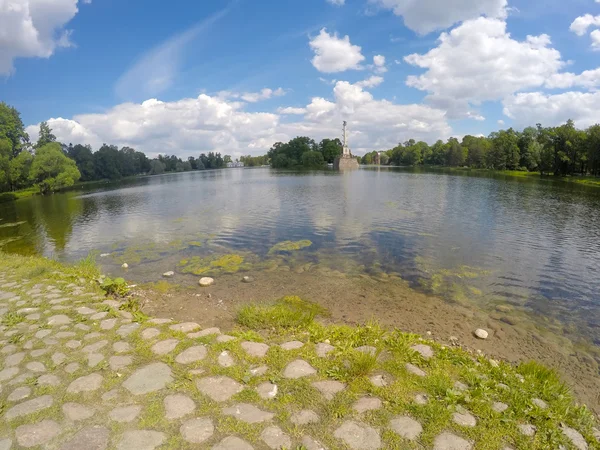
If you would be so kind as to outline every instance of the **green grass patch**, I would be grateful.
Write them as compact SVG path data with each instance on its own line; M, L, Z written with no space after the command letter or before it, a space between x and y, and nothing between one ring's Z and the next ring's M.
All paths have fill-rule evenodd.
M283 328L291 328L307 326L313 323L316 316L325 314L326 310L317 304L305 301L295 296L289 296L279 300L273 305L247 305L241 308L237 314L236 321L241 325L252 329Z

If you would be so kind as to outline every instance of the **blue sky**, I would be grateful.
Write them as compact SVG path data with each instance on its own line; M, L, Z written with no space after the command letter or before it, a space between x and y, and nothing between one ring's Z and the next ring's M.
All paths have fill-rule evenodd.
M107 0L8 0L0 5L0 27L9 31L0 37L0 99L18 108L34 140L36 125L47 119L61 141L76 143L130 145L151 154L168 152L183 156L214 150L239 155L264 153L274 142L305 134L318 139L338 136L342 119L351 124L351 146L356 153L385 149L412 137L429 141L467 134L486 134L503 126L556 125L572 117L581 128L599 121L596 105L600 104L600 2L596 0L545 1L467 0L377 0L201 1Z

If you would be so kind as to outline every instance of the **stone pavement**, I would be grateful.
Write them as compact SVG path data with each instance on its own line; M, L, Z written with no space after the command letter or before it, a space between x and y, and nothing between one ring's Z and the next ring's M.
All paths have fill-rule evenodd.
M348 389L347 385L317 370L302 353L308 351L315 358L327 358L334 347L325 341L316 345L296 340L279 345L251 341L258 339L256 334L239 332L236 336L222 334L217 328L201 329L196 323L175 323L168 319L146 319L121 308L124 303L99 295L92 286L53 280L35 284L6 273L0 275L0 379L3 422L0 426L0 450L15 448L148 450L163 448L202 448L218 450L281 449L380 449L385 447L384 435L393 437L399 448L424 448L419 442L424 425L408 415L398 415L375 427L363 419L383 407L382 399L372 395L358 394L350 410L342 410L336 399ZM432 443L435 450L466 450L474 448L474 443L456 430L441 430ZM459 430L477 426L477 419L467 410L458 407L452 418ZM565 432L575 448L586 449L588 445L578 431L567 427ZM370 379L374 389L386 387L390 381L383 375L373 374ZM415 365L406 364L406 376L423 377L427 374ZM427 358L433 355L430 346L418 345L413 348ZM415 396L415 404L427 404L427 395ZM508 406L499 402L493 406L500 415ZM522 434L535 434L535 427L528 425ZM367 353L375 352L371 346L355 349ZM312 410L298 405L317 404Z

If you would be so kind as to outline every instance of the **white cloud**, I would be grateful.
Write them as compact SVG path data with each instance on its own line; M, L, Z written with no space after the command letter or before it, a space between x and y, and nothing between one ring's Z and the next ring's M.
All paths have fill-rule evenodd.
M147 98L163 92L173 84L183 63L185 48L204 33L210 30L212 26L229 12L229 8L226 8L187 30L171 38L142 55L140 59L122 75L116 83L115 90L118 96L125 99Z
M218 96L201 95L197 97L168 102L151 99L141 103L123 103L102 114L81 114L70 119L54 118L47 121L60 142L90 144L96 149L103 143L134 147L152 156L162 152L185 157L209 151L217 151L238 156L244 154L264 154L276 141L286 141L298 135L307 135L316 139L339 137L342 119L350 121L353 150L358 153L375 149L386 149L412 137L432 142L452 134L444 111L424 105L398 105L386 100L376 100L358 84L338 80L333 90L332 100L316 97L304 108L291 107L278 109L278 114L263 112L248 112L243 110L247 103ZM26 127L32 139L37 140L38 124ZM280 114L295 115L297 119L290 122L280 120ZM369 84L376 84L379 80L371 80Z
M345 4L345 0L327 0L327 2L333 5L338 6L343 6Z
M278 97L282 96L286 94L285 90L283 88L279 88L275 90L269 88L265 88L260 91L253 93L244 93L240 95L240 98L245 101L252 103L260 101L269 99L273 97Z
M423 55L413 54L405 57L405 62L428 70L420 76L408 76L407 85L428 92L428 100L435 106L446 108L452 117L465 117L471 105L478 105L482 102L498 100L521 90L543 86L547 79L560 70L564 65L560 53L556 49L549 47L551 41L547 35L529 36L523 41L512 39L506 28L506 23L501 20L483 17L465 22L448 33L441 33L439 40L439 45Z
M586 14L583 16L577 17L570 26L570 30L579 36L585 35L590 27L600 26L600 15L596 16L590 14Z
M361 68L360 64L365 58L361 52L361 47L351 44L349 36L345 36L340 39L336 33L330 35L324 27L318 35L313 38L309 44L315 55L312 61L313 66L320 72L329 73L342 72L351 69L357 70Z
M566 89L574 87L580 87L592 89L600 86L600 68L592 70L587 70L578 75L570 72L554 74L546 81L545 86L548 88L553 88Z
M385 56L381 55L375 55L373 58L374 65L374 69L376 73L383 73L387 72L387 68L385 66L386 60Z
M277 112L280 114L287 115L299 115L306 114L307 110L306 108L290 107L280 107L282 108L278 108Z
M355 84L356 85L363 88L370 88L378 86L384 81L384 78L379 76L372 76L368 78Z
M594 92L567 92L555 95L550 95L542 92L520 93L509 97L504 100L504 114L513 119L518 126L523 127L541 123L545 126L555 126L565 123L568 119L573 119L578 127L584 128L598 123L597 106L600 102L600 91Z
M369 0L369 2L382 8L391 10L398 16L402 16L406 26L417 33L426 34L433 31L447 28L457 23L484 15L493 18L506 18L507 0Z
M48 58L52 56L57 48L72 46L70 39L71 31L64 28L67 23L78 13L77 0L0 0L0 75L9 75L14 72L14 60L18 58L29 58L33 57Z
M499 126L503 126L505 125L505 121L501 119L497 121L497 122Z
M592 40L592 49L599 51L600 51L600 30L596 29L598 30L593 30L590 34L590 36Z

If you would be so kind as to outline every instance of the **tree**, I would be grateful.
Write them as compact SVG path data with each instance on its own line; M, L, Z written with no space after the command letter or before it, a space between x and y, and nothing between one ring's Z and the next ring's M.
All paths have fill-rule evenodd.
M329 163L333 163L336 158L340 156L343 152L343 146L340 140L337 138L332 140L330 139L323 139L319 144L319 150L322 154L325 162Z
M307 137L296 137L285 144L278 142L269 150L268 154L272 167L277 168L285 168L297 166L302 164L302 155L307 152L312 151L318 151L318 147L314 140Z
M156 175L163 174L165 171L165 164L162 162L156 159L155 159L150 162L150 174L152 175Z
M21 189L26 188L29 184L30 169L33 161L33 157L28 151L24 151L10 161L10 172L9 176L12 189Z
M46 144L51 143L56 141L56 136L52 134L52 130L46 121L40 123L39 138L36 145L36 148L39 148L46 145Z
M0 102L0 139L7 139L10 143L10 154L11 158L18 156L24 145L29 142L29 137L25 130L20 114L15 108L10 106L4 102Z
M59 189L73 185L80 177L80 173L75 162L67 157L62 150L60 144L56 143L49 143L36 149L36 154L31 166L30 175L30 180L39 186L40 193L45 194L51 193Z
M464 149L460 144L456 138L450 138L446 144L447 152L447 165L453 167L459 167L464 165L465 157Z
M78 144L74 146L69 146L67 153L68 156L75 161L83 181L90 181L96 179L96 172L94 162L94 157L92 151L91 146L87 145L86 146Z
M120 163L121 158L117 146L104 144L98 151L94 153L94 164L96 176L96 179L115 180L122 178Z
M225 155L223 158L224 165L225 164L227 164L232 162L232 159L230 155Z
M309 168L322 168L325 163L325 161L322 153L318 151L307 151L302 156L302 162L304 167Z

